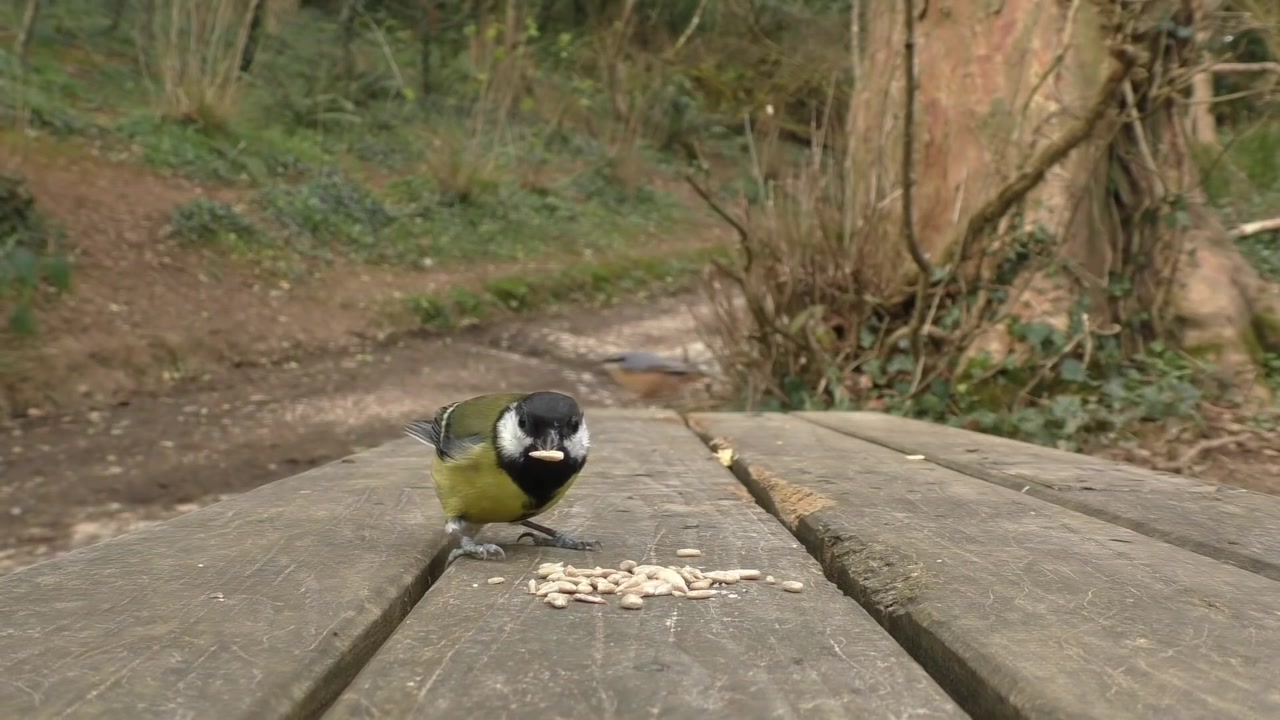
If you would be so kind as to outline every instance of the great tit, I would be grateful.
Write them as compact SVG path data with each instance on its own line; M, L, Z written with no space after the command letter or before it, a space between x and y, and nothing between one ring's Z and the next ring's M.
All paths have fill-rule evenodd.
M432 420L411 421L404 430L409 436L435 448L436 457L431 470L437 496L447 516L446 532L460 536L460 546L450 553L449 562L463 555L485 560L505 558L505 552L496 544L477 544L473 538L486 523L518 523L547 537L524 532L517 540L529 536L535 545L581 550L598 549L599 542L579 540L530 520L555 506L567 492L586 463L591 438L582 411L575 399L559 392L544 391L527 394L515 393L488 394L439 407Z

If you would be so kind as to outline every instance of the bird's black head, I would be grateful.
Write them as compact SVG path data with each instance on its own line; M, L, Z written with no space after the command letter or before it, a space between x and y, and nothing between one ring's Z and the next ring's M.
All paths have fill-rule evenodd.
M581 409L574 399L561 393L546 391L530 394L513 403L503 412L496 426L495 439L499 454L512 459L528 456L531 452L539 454L531 456L543 462L557 462L566 459L584 459L589 445L589 435ZM556 452L562 455L558 458L553 457Z
M495 427L495 442L501 466L523 490L540 503L546 500L585 465L590 442L590 435L581 408L573 398L557 392L544 391L532 393L513 403L504 410Z

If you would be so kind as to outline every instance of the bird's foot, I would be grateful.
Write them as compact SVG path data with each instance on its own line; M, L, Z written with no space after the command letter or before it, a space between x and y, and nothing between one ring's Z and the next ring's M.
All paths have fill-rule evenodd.
M593 540L581 540L565 534L557 532L549 536L538 535L532 532L524 532L517 538L518 542L526 537L530 538L532 543L537 546L552 547L584 551L589 550L602 550L601 542Z
M495 544L489 543L477 544L470 538L464 536L459 547L452 550L448 558L450 564L459 557L466 556L481 560L500 560L505 559L505 553L502 548Z

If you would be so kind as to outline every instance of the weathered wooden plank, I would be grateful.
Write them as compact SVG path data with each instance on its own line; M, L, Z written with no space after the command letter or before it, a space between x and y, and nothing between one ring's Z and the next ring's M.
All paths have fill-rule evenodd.
M0 578L0 718L253 719L304 717L330 702L425 590L430 561L441 554L442 519L425 470L422 446L406 441L364 453L262 487L244 495Z
M585 475L546 522L555 528L603 541L604 550L590 553L537 549L525 544L500 562L456 561L324 717L337 718L442 718L526 717L643 718L949 718L965 716L922 669L855 603L823 578L819 566L783 527L760 508L676 416L666 413L589 412L594 447ZM612 595L606 607L577 603L555 610L521 589L540 563L554 558L581 567L616 564L627 558L717 569L756 568L782 579L802 579L807 590L795 595L760 581L740 581L726 594L702 600L662 597L648 598L640 611L623 610ZM683 546L702 549L701 558L678 559L674 552ZM484 532L501 542L514 531L492 527ZM485 579L501 575L508 581L493 587Z
M908 454L921 454L934 463L1083 513L1280 581L1280 498L1242 489L1215 485L1178 475L1149 470L1122 463L945 426L869 412L813 413L795 413L802 419Z
M706 438L725 438L737 454L734 469L771 510L786 520L846 590L858 597L975 718L1280 718L1280 688L1274 674L1280 663L1280 583L1079 513L925 462L905 460L903 454L785 415L698 414L689 420Z

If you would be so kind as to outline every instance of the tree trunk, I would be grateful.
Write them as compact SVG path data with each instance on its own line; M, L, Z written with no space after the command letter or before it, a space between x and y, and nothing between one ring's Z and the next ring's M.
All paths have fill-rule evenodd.
M739 221L696 185L706 200L735 226L743 245L740 264L720 267L708 285L715 312L713 340L731 382L754 400L767 395L787 405L815 395L826 403L889 397L948 406L967 384L999 374L1016 395L1009 408L1024 407L1032 391L1054 393L1045 377L1076 376L1099 357L1093 346L1117 344L1122 357L1141 353L1157 340L1217 363L1236 387L1266 396L1257 374L1263 350L1280 347L1280 297L1242 257L1204 196L1187 131L1186 86L1203 53L1195 40L1207 0L982 0L859 2L851 19L853 88L846 119L832 118L826 130L834 152L818 148L793 176L773 184L759 171L765 198ZM1028 324L1056 339L1051 350L1027 335ZM906 57L914 56L914 83L905 83Z
M422 98L428 97L432 91L432 80L431 61L432 39L435 29L439 22L439 11L434 0L419 0L420 9L417 32L417 38L419 49L419 88Z
M1201 50L1186 39L1201 21L1194 0L1151 0L1137 14L1122 9L1134 3L961 0L946 4L916 3L917 66L913 222L922 249L935 266L952 267L972 286L992 283L997 257L1007 258L1015 244L1029 237L1052 238L1047 258L1015 280L1005 310L1026 321L1043 321L1067 331L1074 303L1083 302L1092 329L1114 325L1132 352L1154 339L1169 341L1231 367L1241 381L1251 382L1260 349L1280 346L1280 302L1230 242L1220 220L1206 202L1186 132L1184 101L1171 92L1167 80L1199 62ZM879 149L881 157L863 157L880 180L862 189L859 216L869 219L862 234L897 249L879 268L881 294L915 281L919 274L901 237L901 172L895 172L893 154L901 145L904 27L901 3L885 4L868 14L866 68L894 68L865 76L855 96L858 146ZM987 323L965 348L968 358L982 351L1001 357L1014 345L1003 324ZM1167 32L1160 28L1162 17L1172 17L1177 28Z
M14 49L15 55L22 66L26 64L30 44L36 27L41 6L41 0L27 0L21 23L20 30L15 43Z
M123 19L128 7L128 0L111 0L110 17L109 23L107 27L104 31L105 34L113 34L117 32L123 23Z
M246 38L241 54L238 70L242 73L246 73L251 69L259 44L266 10L267 0L262 0L254 5Z
M360 9L360 0L344 0L341 9L339 19L341 57L339 71L339 75L342 81L349 85L354 81L355 71L355 60L356 22L358 13Z
M138 55L142 63L144 71L154 60L155 47L156 11L156 0L142 0L136 23L136 42L139 51Z

